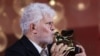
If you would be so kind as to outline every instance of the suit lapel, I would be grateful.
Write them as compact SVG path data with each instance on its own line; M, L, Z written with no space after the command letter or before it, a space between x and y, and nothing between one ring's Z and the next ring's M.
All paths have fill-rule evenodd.
M38 51L35 47L28 39L26 36L23 36L21 40L21 42L28 51L34 55L32 56L36 55L34 56L40 56L39 52Z

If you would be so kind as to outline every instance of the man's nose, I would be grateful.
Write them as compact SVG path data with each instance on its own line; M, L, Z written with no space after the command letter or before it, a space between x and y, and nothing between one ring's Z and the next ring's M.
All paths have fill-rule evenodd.
M53 31L55 30L55 26L53 24L51 27L52 32Z

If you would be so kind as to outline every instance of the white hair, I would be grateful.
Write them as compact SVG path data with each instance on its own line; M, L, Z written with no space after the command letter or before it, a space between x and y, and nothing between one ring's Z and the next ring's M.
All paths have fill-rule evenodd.
M22 15L21 19L20 24L22 31L23 34L25 34L29 28L29 25L32 23L36 24L37 23L42 19L43 19L43 14L45 17L45 14L50 14L48 15L52 18L55 16L55 12L51 7L44 3L31 3L31 4L25 7L23 12Z

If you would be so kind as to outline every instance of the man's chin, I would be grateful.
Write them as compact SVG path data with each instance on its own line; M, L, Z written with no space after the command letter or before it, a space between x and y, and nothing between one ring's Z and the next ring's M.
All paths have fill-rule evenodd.
M49 40L48 43L48 44L52 44L53 42L53 40Z

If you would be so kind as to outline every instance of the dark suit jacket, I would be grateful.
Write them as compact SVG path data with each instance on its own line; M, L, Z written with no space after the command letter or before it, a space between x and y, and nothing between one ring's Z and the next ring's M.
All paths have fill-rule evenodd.
M5 56L40 56L39 52L38 51L32 43L28 40L26 36L24 36L12 46L6 50Z

